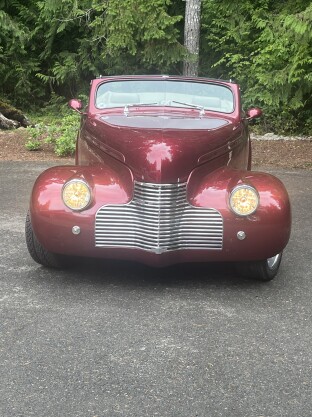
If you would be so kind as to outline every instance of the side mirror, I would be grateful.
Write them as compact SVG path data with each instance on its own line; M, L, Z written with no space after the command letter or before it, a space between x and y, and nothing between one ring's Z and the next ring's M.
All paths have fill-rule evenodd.
M82 104L81 100L77 99L71 99L68 104L70 108L71 108L79 113L81 113L81 109L83 108L83 104Z
M257 107L253 107L255 108L251 108L246 111L246 116L247 120L249 120L261 117L262 115L263 114L261 109Z

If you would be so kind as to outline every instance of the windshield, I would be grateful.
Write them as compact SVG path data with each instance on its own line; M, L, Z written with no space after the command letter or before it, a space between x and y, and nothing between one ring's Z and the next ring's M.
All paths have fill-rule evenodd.
M140 106L158 106L192 107L226 113L231 113L234 109L234 104L233 95L231 91L228 87L218 84L198 82L170 80L126 80L122 81L114 81L106 82L100 85L97 91L95 104L97 108L101 109L106 108L122 107L134 105Z

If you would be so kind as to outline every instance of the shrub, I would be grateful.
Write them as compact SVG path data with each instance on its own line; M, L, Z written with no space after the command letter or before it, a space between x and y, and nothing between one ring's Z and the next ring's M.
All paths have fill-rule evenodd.
M26 142L25 146L27 150L32 151L37 151L41 149L41 141L37 140L30 140Z
M25 146L27 150L32 151L36 151L41 149L42 144L42 140L44 136L45 131L45 127L43 124L39 123L34 127L29 127L27 128L27 132L29 135L29 139L26 143Z
M79 115L75 113L70 113L57 120L49 126L47 128L47 135L45 139L46 143L53 143L55 153L59 156L65 156L74 154L76 145L76 139L77 133L79 126Z
M79 126L79 115L68 110L63 110L62 114L57 116L52 114L45 114L42 122L38 124L33 128L28 128L29 136L29 140L25 145L28 150L39 150L43 142L53 144L54 152L59 156L66 156L74 154L75 150L77 133Z

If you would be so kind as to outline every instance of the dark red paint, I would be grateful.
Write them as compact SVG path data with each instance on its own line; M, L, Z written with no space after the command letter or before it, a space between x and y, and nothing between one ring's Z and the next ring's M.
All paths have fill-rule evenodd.
M291 224L290 204L287 193L282 183L272 175L250 171L251 149L246 118L258 117L261 113L260 109L250 109L246 114L242 112L238 85L229 82L201 79L197 82L219 83L230 88L235 96L235 109L229 114L207 111L200 117L198 109L171 107L132 107L128 115L124 115L124 107L107 109L96 109L94 97L99 85L117 78L109 78L92 80L89 105L83 115L77 143L76 165L50 168L40 175L33 188L30 207L31 219L35 234L43 246L51 252L92 257L130 259L158 266L187 261L237 261L266 259L283 250L289 239ZM132 199L134 180L155 183L175 183L179 181L188 183L187 192L189 204L200 207L214 208L222 214L224 222L224 237L223 250L182 250L156 254L136 249L112 249L95 247L94 228L95 214L100 207L106 204L126 204ZM92 204L83 212L73 212L62 203L61 193L64 183L73 178L84 178L92 189ZM248 184L256 188L260 196L260 206L252 216L238 217L228 207L229 192L238 184ZM130 77L117 77L118 80L144 79L162 79L162 76ZM77 100L71 100L70 106L79 112L83 105ZM243 229L247 236L244 241L237 240L237 233ZM71 228L76 225L80 226L81 234L74 235ZM179 80L178 76L165 79Z

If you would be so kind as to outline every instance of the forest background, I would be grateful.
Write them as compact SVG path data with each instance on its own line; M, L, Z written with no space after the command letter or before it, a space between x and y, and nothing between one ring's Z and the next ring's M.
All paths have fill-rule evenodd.
M0 98L20 108L25 112L36 112L43 108L56 109L69 98L87 96L90 79L100 75L135 74L183 74L183 60L190 58L183 42L185 0L0 0ZM237 80L241 85L244 107L259 106L264 110L265 115L259 127L264 132L272 131L281 134L296 134L312 135L312 5L311 0L242 0L238 2L226 0L202 0L199 60L199 76Z

